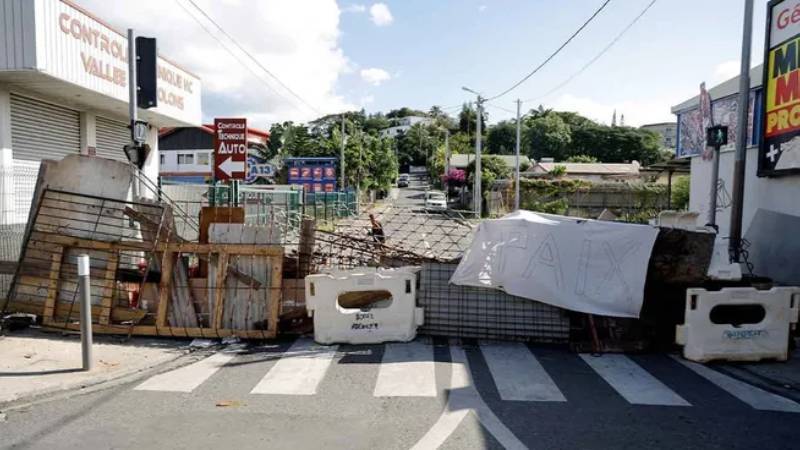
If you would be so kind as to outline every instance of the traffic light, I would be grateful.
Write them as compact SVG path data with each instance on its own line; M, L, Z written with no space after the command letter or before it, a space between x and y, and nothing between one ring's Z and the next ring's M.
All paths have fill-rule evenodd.
M718 126L707 127L707 146L712 147L718 148L722 146L727 145L728 141L728 126L716 125Z
M137 92L137 104L139 108L146 109L152 108L157 106L157 47L155 38L139 37L135 37L136 55L136 74L138 91Z

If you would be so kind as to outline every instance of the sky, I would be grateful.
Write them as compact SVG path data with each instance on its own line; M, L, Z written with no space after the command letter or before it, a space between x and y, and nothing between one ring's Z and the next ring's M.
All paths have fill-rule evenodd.
M205 122L217 117L246 116L251 127L262 128L288 120L304 122L326 114L364 108L369 113L404 107L427 110L435 104L454 114L462 104L476 98L460 88L464 85L490 98L518 82L560 46L606 0L403 0L376 2L343 0L78 0L79 4L119 29L134 27L139 35L157 37L160 53L202 78L204 118ZM710 87L739 73L744 0L657 0L653 7L596 62L560 89L551 92L604 49L652 0L611 0L604 10L550 62L517 89L487 104L490 122L513 118L516 98L523 100L523 113L540 105L558 110L575 111L600 122L610 123L614 110L631 126L674 119L669 108L697 94L702 80ZM766 0L755 0L751 66L763 61ZM192 5L192 1L225 31L226 35ZM228 36L258 61L253 62Z

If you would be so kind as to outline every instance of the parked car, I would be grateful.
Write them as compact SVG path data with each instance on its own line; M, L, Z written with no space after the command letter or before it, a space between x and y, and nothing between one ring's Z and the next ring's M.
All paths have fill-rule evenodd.
M404 173L399 175L397 185L399 187L408 187L409 185L409 174Z
M433 211L443 211L447 209L447 201L445 193L438 191L427 191L425 194L425 209Z

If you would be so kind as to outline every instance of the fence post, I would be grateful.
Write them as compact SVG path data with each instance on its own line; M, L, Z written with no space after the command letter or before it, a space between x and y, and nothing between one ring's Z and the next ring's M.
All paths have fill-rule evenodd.
M79 280L80 302L80 313L81 319L80 323L81 335L82 365L82 370L87 371L93 369L92 346L92 321L91 298L90 275L90 259L88 255L84 254L77 257L77 264Z

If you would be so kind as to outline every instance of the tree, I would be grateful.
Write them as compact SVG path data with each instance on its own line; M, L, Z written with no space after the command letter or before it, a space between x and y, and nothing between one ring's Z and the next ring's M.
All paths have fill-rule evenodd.
M562 160L566 158L572 139L570 127L557 115L553 114L547 114L542 116L534 118L528 120L525 135L525 154L537 160L543 157L552 157L557 160Z
M418 123L411 126L407 132L398 134L396 140L399 164L404 165L416 165L418 166L427 165L427 158L433 157L437 147L440 143L441 130Z
M516 123L511 121L502 121L489 128L486 142L487 146L486 153L491 154L503 154L507 155L515 153L516 145Z
M589 155L580 154L578 155L569 156L566 160L566 162L575 163L595 163L599 162L597 158Z
M488 191L497 179L507 179L511 176L512 170L503 159L493 156L488 155L481 158L481 187L482 191L481 195ZM470 185L474 183L475 162L474 160L467 166L467 172Z
M671 190L671 208L678 210L684 210L688 208L690 197L690 176L679 176L674 179Z

